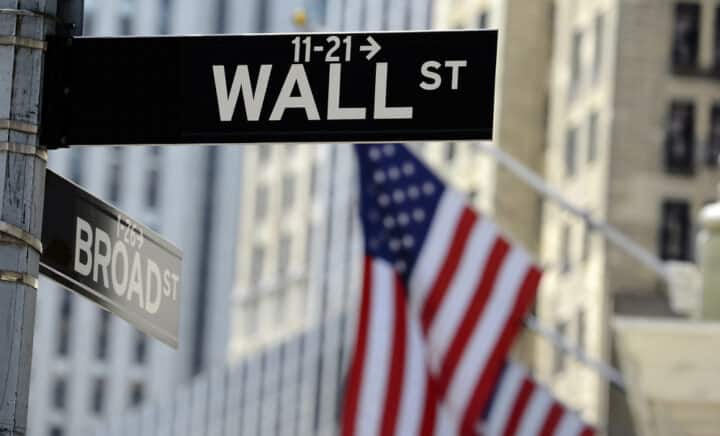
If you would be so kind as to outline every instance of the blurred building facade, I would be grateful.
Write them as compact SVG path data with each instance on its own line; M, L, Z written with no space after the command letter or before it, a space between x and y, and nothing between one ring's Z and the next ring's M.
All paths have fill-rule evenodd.
M537 169L572 202L586 209L590 215L608 222L664 260L693 260L698 209L715 197L720 135L720 75L720 3L716 0L690 1L658 0L546 0L531 2L504 0L436 1L435 26L443 28L471 28L486 25L500 30L494 143L533 169ZM615 315L678 316L670 308L663 283L656 275L588 229L585 222L532 195L523 195L508 181L502 182L493 164L467 163L463 158L448 172L472 193L483 187L478 206L495 216L512 235L538 250L540 261L547 268L535 311L542 323L555 329L590 356L618 366L610 325ZM538 377L553 387L558 397L581 410L584 416L612 436L634 434L625 394L612 389L595 373L540 338L530 349ZM451 154L463 145L451 145L435 152ZM502 201L512 205L512 212L503 214ZM472 157L471 144L460 153ZM513 58L519 67L513 75ZM507 131L517 139L509 141Z

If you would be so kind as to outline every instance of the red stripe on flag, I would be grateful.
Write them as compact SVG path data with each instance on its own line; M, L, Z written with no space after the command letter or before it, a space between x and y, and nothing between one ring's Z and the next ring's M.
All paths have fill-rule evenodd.
M592 428L588 426L586 426L581 433L580 436L594 436L595 434L595 430Z
M528 269L514 307L499 338L494 350L474 390L465 412L461 428L467 431L473 428L478 418L486 406L511 346L522 324L522 319L534 299L541 276L541 272L533 266Z
M425 402L423 414L420 431L420 436L433 436L437 418L438 408L439 407L437 399L435 382L432 376L428 372L427 374L425 398Z
M380 436L393 436L397 423L398 412L404 388L404 369L406 362L407 330L407 318L406 313L407 309L406 294L403 284L399 277L396 274L394 289L395 297L394 301L395 309L393 340L391 363L388 378L388 385L386 395Z
M564 412L563 407L556 402L554 402L547 416L539 436L551 436L553 435Z
M514 403L511 414L506 425L504 433L505 436L513 436L516 432L522 417L524 413L528 402L534 388L534 384L530 379L525 378Z
M354 436L355 430L360 389L364 367L365 354L367 346L367 333L369 321L369 314L371 302L372 270L373 267L371 258L365 256L364 263L364 270L362 294L362 299L358 324L358 330L355 348L355 352L348 377L348 385L346 394L342 425L343 429L342 434L345 436Z
M422 307L421 320L423 332L426 336L430 326L440 306L459 264L461 258L470 233L477 220L476 214L466 207L463 211L460 218L451 244L446 254L446 259L433 286L430 291Z
M469 307L465 313L455 336L442 363L438 381L439 395L443 397L449 385L456 368L461 359L467 343L475 332L475 327L480 316L493 289L496 278L509 249L509 244L498 236L493 246L491 253Z

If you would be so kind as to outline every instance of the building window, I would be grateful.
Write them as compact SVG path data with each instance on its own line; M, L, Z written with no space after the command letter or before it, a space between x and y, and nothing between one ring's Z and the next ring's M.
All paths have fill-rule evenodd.
M255 198L255 216L256 220L262 220L266 218L268 211L268 194L269 196L267 185L262 184L257 187Z
M71 151L71 160L70 177L72 181L79 185L83 184L85 149L81 147Z
M597 81L600 77L603 64L604 36L604 15L597 15L594 22L595 38L593 69L593 81Z
M571 229L568 224L564 224L561 231L560 250L560 273L568 273L571 269Z
M579 309L577 316L577 346L580 351L585 352L586 346L586 317L584 309Z
M693 70L697 68L699 41L700 11L700 6L696 3L683 2L677 4L675 8L674 26L672 56L673 69L678 72Z
M99 360L105 360L108 355L108 347L110 324L111 320L111 316L109 312L104 310L100 310L100 315L99 326L97 334L96 345L96 358Z
M55 426L51 428L49 432L49 436L64 436L63 430L61 427Z
M130 395L129 402L130 406L136 406L143 402L144 396L144 387L142 383L136 382L131 385L130 390Z
M265 255L264 247L258 245L253 248L251 260L250 282L250 286L254 288L258 287L262 277L264 262L264 253Z
M263 164L269 162L272 151L271 145L267 144L259 144L258 146L257 144L258 150L258 159L259 163ZM260 2L263 3L265 2Z
M62 299L60 307L60 321L58 327L58 338L56 351L59 356L68 356L69 351L72 315L72 295L67 291L62 291Z
M160 173L162 166L161 157L162 149L159 147L153 147L149 149L148 168L148 179L146 185L146 189L145 202L147 207L151 209L156 209L159 202L159 195Z
M580 87L582 68L582 47L583 37L581 31L575 31L572 36L571 57L571 66L570 89L570 97L574 97L577 93Z
M709 166L716 167L720 164L720 103L716 103L712 108L711 115L711 123L706 156L706 161Z
M136 333L134 349L134 362L137 364L142 364L146 363L147 359L147 339L144 333L137 331Z
M280 238L278 252L278 263L277 267L278 269L277 273L278 277L282 277L286 275L289 269L290 256L291 244L291 240L289 236L285 235Z
M53 407L58 410L64 410L66 406L66 382L64 378L57 377L53 385L52 400Z
M453 142L451 142L446 144L445 149L445 153L444 158L447 163L451 162L455 159L457 150L457 144Z
M104 409L105 395L105 380L102 378L96 378L94 381L92 391L92 401L91 408L92 412L96 415L102 415Z
M314 195L317 189L317 183L318 171L317 164L313 159L310 169L310 185L309 189L311 197L311 198L315 196Z
M159 32L162 34L166 34L170 33L170 27L172 8L172 0L161 0L160 10L159 15Z
M486 11L482 11L484 12L479 13L477 19L477 28L479 29L483 29L488 27L488 14Z
M667 171L671 173L692 174L694 165L694 124L695 116L694 105L690 102L684 102L676 101L671 104L667 122L667 127L665 143L665 167Z
M589 260L591 251L592 234L592 230L589 225L590 224L585 223L583 230L583 234L582 249L581 257L583 262Z
M714 38L714 68L716 75L720 75L720 7L715 9Z
M108 198L111 203L118 203L120 199L120 193L124 160L125 154L125 149L122 147L113 147L110 152L111 156L108 192Z
M295 195L295 178L290 174L284 174L282 181L282 207L285 212L291 209L294 203Z
M134 0L123 0L120 4L120 12L119 31L121 35L130 35L134 33L134 24L133 15L135 11L135 4Z
M576 171L577 145L577 128L572 128L567 131L566 135L565 146L564 160L565 166L565 173L566 177L571 177L575 175Z
M566 358L565 351L560 347L553 347L554 354L553 355L553 374L556 375L561 373L565 370L566 366ZM567 331L567 322L560 322L556 324L556 331L557 335L561 338L565 338Z
M588 162L593 162L597 159L598 151L598 119L599 117L597 111L590 114L588 122L588 143L587 158Z
M662 203L662 211L660 235L660 257L664 260L690 260L690 208L687 201L679 200L669 200Z

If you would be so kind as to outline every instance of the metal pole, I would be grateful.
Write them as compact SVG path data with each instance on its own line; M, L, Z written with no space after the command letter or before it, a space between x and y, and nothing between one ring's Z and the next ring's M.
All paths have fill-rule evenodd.
M40 102L45 36L50 25L55 25L46 15L46 9L50 0L15 0L0 10L0 182L0 298L0 436L18 436L26 434L36 295L41 246L39 242L42 224L42 213L47 152L38 145Z

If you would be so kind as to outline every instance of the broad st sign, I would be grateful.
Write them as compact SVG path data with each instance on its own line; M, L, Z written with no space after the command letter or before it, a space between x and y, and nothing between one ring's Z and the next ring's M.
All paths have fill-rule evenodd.
M336 33L164 37L76 38L51 40L48 47L42 141L50 147L80 145L282 142L358 142L491 139L497 38L497 31L431 31L427 32Z
M125 319L138 328L172 346L177 347L179 319L182 253L151 230L48 169L47 173L42 235L43 250L40 271L60 284L90 299L106 309Z

